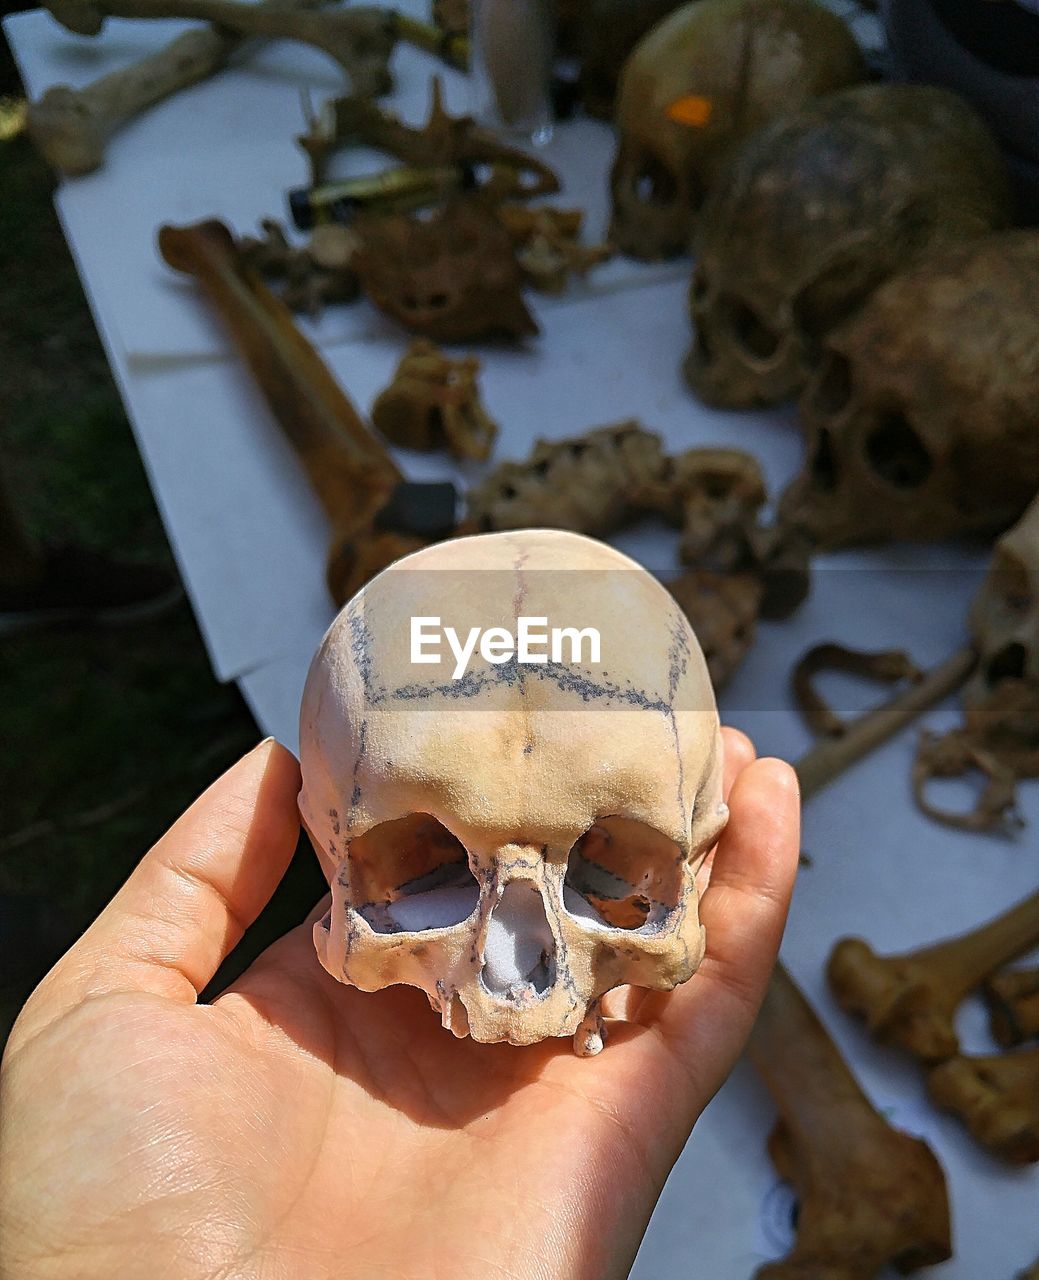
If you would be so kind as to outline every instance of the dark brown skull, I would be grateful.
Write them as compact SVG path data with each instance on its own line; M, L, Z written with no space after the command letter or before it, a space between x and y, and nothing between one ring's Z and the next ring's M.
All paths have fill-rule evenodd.
M961 98L934 87L884 84L853 87L813 103L762 130L740 153L713 193L698 226L697 263L690 294L695 340L684 369L696 393L709 404L736 406L773 403L799 391L817 359L821 338L862 303L877 285L925 251L1008 224L1010 200L1002 158L986 128Z
M1018 518L1039 487L1039 231L1013 231L990 235L931 255L883 285L857 314L834 331L825 342L822 363L802 396L801 410L807 437L807 466L781 498L780 519L805 531L821 547L891 538L929 540L969 532L998 532Z

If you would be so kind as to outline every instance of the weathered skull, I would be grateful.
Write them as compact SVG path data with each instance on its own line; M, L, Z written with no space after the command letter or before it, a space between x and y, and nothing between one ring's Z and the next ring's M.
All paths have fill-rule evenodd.
M776 402L799 391L817 360L820 341L837 323L851 314L880 283L927 250L1007 225L1011 203L1004 166L995 141L969 106L951 92L927 86L880 84L853 87L811 104L764 129L744 147L713 191L697 230L697 262L689 298L696 338L684 367L691 386L706 403L739 407Z
M931 817L958 830L1010 832L1024 824L1016 803L1018 780L1039 777L1039 495L1016 524L997 541L986 577L971 607L970 625L978 655L977 669L964 690L964 721L962 726L940 735L925 733L921 738L912 774L914 795L921 809ZM965 811L944 809L930 800L929 785L933 778L957 778L974 773L985 779L973 807Z
M1039 304L1039 232L1015 231L986 236L931 256L884 284L855 315L826 339L822 364L802 396L801 411L807 437L807 466L780 499L780 520L803 530L819 547L892 538L928 540L969 532L999 532L1019 517L1039 487Z
M371 992L399 982L421 987L454 1035L519 1044L573 1034L578 1053L601 1048L600 996L622 983L667 990L692 976L704 952L693 875L727 819L721 796L721 745L713 695L701 650L679 607L663 587L628 558L591 539L560 531L526 530L460 539L430 547L391 566L353 598L326 634L308 677L301 714L302 815L332 888L332 907L314 931L320 963L337 979ZM415 665L409 659L412 618L437 618L464 638L474 628L503 627L516 636L519 616L600 632L600 663L562 659L538 665L475 655L461 679L452 679L452 666Z
M651 30L634 48L622 71L615 115L621 139L611 178L613 213L610 238L622 252L644 259L673 257L687 250L696 215L725 162L743 140L767 122L792 111L816 96L864 79L865 68L854 38L841 20L813 0L700 0L682 7Z
M977 675L968 687L968 696L982 697L1005 679L1029 680L1039 687L1039 499L1037 495L1017 523L998 539L986 578L972 606L970 617L971 629L980 657Z

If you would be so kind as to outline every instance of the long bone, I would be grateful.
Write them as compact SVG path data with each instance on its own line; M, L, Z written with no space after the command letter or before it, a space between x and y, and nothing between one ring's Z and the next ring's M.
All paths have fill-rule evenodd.
M934 1063L948 1059L958 1052L958 1040L954 1026L954 1013L966 995L992 973L1039 943L1039 891L972 932L906 954L878 957L863 939L845 938L834 947L828 965L828 981L837 1000L847 1010L864 1018L873 1036L881 1042L902 1047L924 1062Z
M60 23L79 35L97 35L106 17L141 19L171 18L203 21L239 35L292 40L310 44L329 55L343 68L356 92L383 93L393 87L387 62L401 34L392 11L374 7L359 7L339 12L320 13L268 5L238 3L234 0L105 0L99 5L90 0L50 0L46 7Z
M825 1276L827 1280L870 1280L890 1260L904 1271L944 1260L951 1254L948 1201L943 1170L926 1144L891 1127L870 1104L835 1045L782 964L777 965L749 1044L749 1054L776 1103L781 1117L768 1146L777 1170L796 1187L800 1204L795 1247L787 1258L759 1269L756 1280L801 1280ZM841 772L961 685L973 670L973 652L963 649L923 676L920 681L845 726L842 736L820 742L796 766L805 800L835 779Z
M951 1256L949 1208L944 1173L927 1144L892 1127L873 1107L810 1006L783 966L777 966L749 1043L749 1053L781 1115L769 1141L769 1152L778 1172L796 1188L800 1206L795 1247L785 1259L765 1265L757 1273L757 1280L797 1280L825 1276L827 1280L870 1280L889 1262L904 1272L943 1261Z
M957 1115L974 1138L999 1158L1014 1164L1039 1162L1039 1048L1009 1053L980 1056L958 1055L934 1068L927 1077L928 1092L937 1105Z
M51 166L64 175L82 175L101 167L108 140L127 122L161 100L210 76L222 69L245 38L222 29L210 27L185 32L159 50L78 90L59 84L48 89L39 100L29 105L26 126L36 147ZM321 0L261 0L262 4L288 9L315 8Z
M242 266L229 230L220 222L210 221L184 227L164 226L159 233L159 248L168 265L195 276L223 319L293 447L332 526L332 543L326 571L332 596L340 603L378 570L437 535L444 536L454 525L453 499L449 517L433 512L444 527L423 528L414 511L401 511L402 476L393 461L367 428L315 349L297 329L287 308L252 272Z
M985 985L985 994L989 1007L990 1029L996 1042L1009 1049L1039 1036L1039 967L997 973Z

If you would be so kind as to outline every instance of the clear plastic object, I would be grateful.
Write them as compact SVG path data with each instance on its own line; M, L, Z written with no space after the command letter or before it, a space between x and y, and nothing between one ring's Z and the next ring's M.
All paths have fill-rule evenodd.
M552 136L553 124L551 81L554 56L554 33L550 0L471 0L471 66L474 114L484 123L539 144L545 144Z

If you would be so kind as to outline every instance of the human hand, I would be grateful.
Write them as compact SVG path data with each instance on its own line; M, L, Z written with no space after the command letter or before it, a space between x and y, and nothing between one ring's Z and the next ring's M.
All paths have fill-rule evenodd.
M160 1280L493 1278L600 1280L626 1276L662 1186L696 1119L731 1069L751 1026L776 955L798 861L798 798L793 771L779 761L757 761L745 736L725 730L725 771L731 819L716 852L700 911L707 931L707 955L694 979L671 993L623 990L607 998L609 1041L601 1057L576 1059L567 1039L520 1048L455 1039L443 1030L421 991L401 986L370 995L338 983L321 968L313 950L312 919L277 941L211 1005L197 998L273 892L297 844L299 772L293 756L273 742L263 743L218 780L148 853L118 895L33 994L11 1033L0 1079L0 1275L6 1280Z

